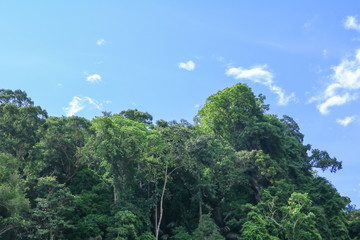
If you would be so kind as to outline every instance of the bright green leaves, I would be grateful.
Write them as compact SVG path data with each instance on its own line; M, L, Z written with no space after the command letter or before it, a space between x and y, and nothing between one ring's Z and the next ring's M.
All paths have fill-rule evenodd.
M79 117L47 117L46 112L32 102L23 91L0 90L0 239L139 239L143 240L166 239L265 239L347 239L360 236L358 211L343 212L350 199L342 197L328 181L313 174L312 168L329 169L332 173L341 168L341 163L324 151L314 149L308 157L311 146L302 144L304 137L295 121L286 115L282 119L266 113L269 108L264 103L264 95L255 96L246 84L236 84L209 97L197 117L198 125L193 126L184 120L167 122L159 119L153 126L151 114L135 110L127 110L113 115L108 112L90 121Z
M302 193L293 192L290 197L286 205L276 202L279 200L278 196L272 196L266 189L263 194L264 200L260 202L257 206L250 206L251 211L248 213L247 217L248 221L243 224L242 235L245 239L287 239L291 240L300 239L323 239L316 228L315 215L311 210L311 201L309 198L307 193L302 194Z
M282 207L283 214L284 216L280 223L284 230L286 235L287 239L322 239L320 235L316 229L315 222L315 215L309 210L311 206L311 201L308 197L308 193L298 193L294 192L290 197L287 206Z
M140 240L139 234L140 230L142 227L142 222L137 217L135 214L128 210L123 210L125 211L119 211L115 214L114 219L115 223L114 226L108 228L108 232L112 235L115 240Z
M262 116L262 112L260 107L256 100L256 99L250 88L244 84L237 84L230 88L227 88L207 98L207 100L203 108L198 113L198 118L201 124L201 126L205 131L212 132L228 141L238 150L244 149L245 139L241 137L242 132L253 125L253 123L258 121Z
M21 219L20 214L29 209L29 200L25 197L24 188L25 182L20 176L18 172L19 161L15 158L8 154L0 153L0 236L8 231L13 229L17 227L21 224Z
M255 149L261 150L274 156L281 156L282 152L281 146L282 132L282 124L275 116L263 114L266 109L267 109L263 103L264 98L261 96L256 98L249 87L244 84L238 84L218 92L208 98L203 108L198 111L198 119L200 122L200 128L206 132L214 134L226 141L237 151L246 150L250 151Z
M92 121L92 129L94 130L96 138L89 142L88 147L94 149L95 156L100 162L101 166L108 166L113 180L114 192L114 202L117 202L119 195L126 198L130 197L131 192L126 191L132 188L125 188L126 184L134 184L135 171L138 164L144 155L144 151L146 147L146 139L148 130L143 123L136 122L122 117L123 116L115 116L111 117L101 117L97 118Z
M38 179L38 183L36 189L39 195L35 200L37 204L35 209L33 209L32 214L33 218L36 223L37 234L40 236L45 236L50 239L55 239L55 236L61 236L63 231L66 229L73 228L66 216L71 213L74 209L73 200L74 202L74 197L71 193L69 189L62 184L58 183L55 177L46 177Z

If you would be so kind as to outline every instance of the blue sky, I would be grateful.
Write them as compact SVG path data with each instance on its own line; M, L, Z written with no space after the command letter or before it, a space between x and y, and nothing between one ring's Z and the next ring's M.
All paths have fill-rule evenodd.
M208 96L239 82L246 83L252 88L255 94L264 93L272 113L280 117L285 114L295 118L305 136L305 142L316 148L327 151L343 163L343 169L335 174L323 173L337 188L341 194L351 197L353 203L360 207L360 137L360 4L356 1L302 1L296 5L291 1L199 1L7 1L0 1L0 58L1 88L22 89L39 105L53 116L79 115L89 119L101 115L101 111L119 112L123 110L136 108L151 113L155 119L176 120L185 119L191 121Z

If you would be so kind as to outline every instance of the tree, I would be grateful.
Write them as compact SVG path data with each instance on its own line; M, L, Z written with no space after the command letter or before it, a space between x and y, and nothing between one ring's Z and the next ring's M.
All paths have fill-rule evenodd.
M36 208L33 209L32 213L32 217L36 224L37 232L38 236L46 236L51 240L55 240L57 236L61 236L65 229L73 228L68 219L66 219L67 214L73 211L73 203L74 197L71 193L69 189L64 186L64 184L59 184L55 177L46 177L42 178L39 178L37 186L38 198L34 201L36 201Z
M18 172L19 162L16 158L8 154L0 153L0 237L2 238L7 235L8 232L20 226L22 221L21 215L25 211L29 209L29 201L26 197L24 191L25 182L20 176Z
M225 239L220 233L219 228L214 222L211 218L209 214L205 214L201 216L198 227L194 232L193 235L193 239L200 240L225 240Z
M286 205L282 203L281 194L287 194L290 188L284 192L280 191L275 193L275 197L271 192L278 188L265 189L262 194L262 201L256 206L248 206L251 210L247 217L248 221L243 225L242 234L246 239L259 239L255 236L262 236L263 239L290 239L288 240L297 239L322 239L321 235L316 227L316 216L311 210L311 201L309 198L307 193L303 193L293 192L289 198ZM284 186L283 182L277 187Z
M139 235L139 231L142 227L142 222L138 219L136 215L130 211L126 210L122 211L119 211L115 214L114 219L115 223L114 226L108 228L108 231L113 234L114 234L115 240L140 240Z
M159 126L153 132L153 134L149 135L148 142L153 146L149 148L149 153L147 162L150 163L149 168L149 174L150 178L149 180L154 182L154 193L155 207L154 212L155 238L159 239L160 229L164 215L164 203L167 186L173 174L178 170L186 166L189 162L189 158L186 149L186 141L191 135L191 126L183 122L179 124L174 122L171 124L165 125L165 127Z
M38 131L44 122L47 115L46 111L42 110L40 107L31 105L24 104L25 106L21 105L20 103L14 104L11 102L16 102L15 100L0 105L0 151L11 154L20 160L22 160L28 155L29 151L39 140L39 136Z
M325 151L321 151L317 149L313 149L312 152L312 154L309 159L310 165L315 168L319 168L323 170L323 171L330 167L330 171L332 172L336 172L338 170L342 169L342 162L337 161L337 159L335 158L331 158L329 154Z
M7 89L0 89L0 104L4 104L8 103L16 105L18 107L24 107L32 105L34 105L34 102L27 96L26 92L19 90L11 91L13 90Z
M138 111L137 109L127 109L129 110L119 112L121 113L119 114L124 117L135 121L144 123L148 125L152 123L153 118L149 113L145 112Z
M98 159L98 163L106 168L104 174L111 177L114 191L114 203L117 203L119 197L125 199L130 199L132 196L132 190L131 186L134 182L135 172L139 162L144 152L147 129L144 124L117 115L110 117L100 117L96 118L91 122L93 131L95 132L95 136L89 142L87 147L97 155L94 157Z
M88 138L90 133L90 122L83 118L74 116L72 117L51 117L46 119L39 143L36 144L31 157L34 163L32 168L34 171L36 165L39 167L37 175L44 176L56 176L58 181L61 183L66 183L72 179L84 164L81 160L83 156L83 147L85 146L85 142Z
M201 127L206 131L212 132L230 142L230 143L237 151L246 149L251 150L253 146L247 146L247 138L246 133L248 129L252 127L254 123L259 121L262 117L263 113L260 104L251 90L247 85L238 83L232 87L219 91L215 94L208 97L204 106L198 113L198 119L201 123Z

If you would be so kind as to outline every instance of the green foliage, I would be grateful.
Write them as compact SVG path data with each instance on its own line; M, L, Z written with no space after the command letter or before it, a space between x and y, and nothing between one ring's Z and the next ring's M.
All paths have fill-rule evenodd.
M125 111L121 111L120 114L121 115L126 118L139 122L147 124L151 124L153 119L153 118L149 113L145 112L141 112L136 109L133 110L129 109Z
M21 214L29 208L29 200L25 197L24 188L24 180L20 176L18 172L19 162L16 158L8 154L0 153L0 236L4 236L9 231L14 229L22 224Z
M74 228L66 218L66 215L73 211L74 207L73 203L74 197L71 193L68 188L64 187L64 185L58 183L55 177L45 177L38 179L37 190L39 196L36 200L37 204L32 212L33 220L35 221L37 230L37 235L42 236L46 236L50 239L54 239L54 236L60 236L65 229Z
M142 227L142 222L137 218L135 214L130 211L126 210L122 211L119 211L115 214L114 218L115 224L107 229L110 235L114 236L114 239L119 240L136 240L141 239L137 236L139 232Z
M245 150L243 149L251 150L253 146L249 146L248 141L248 137L245 133L252 129L254 125L262 116L261 108L250 88L244 84L237 84L230 88L226 88L218 93L208 97L204 106L198 113L198 118L201 124L201 126L205 131L212 132L230 142L233 147L237 150Z
M55 117L51 117L46 120L40 142L36 144L31 157L35 165L39 166L38 173L36 174L43 176L56 176L58 181L61 183L65 183L74 177L83 164L82 159L82 149L89 134L90 122L84 118L76 117L62 118Z
M138 240L170 239L174 240L187 239L231 239L360 239L360 217L359 210L347 208L350 199L341 196L327 180L313 174L316 168L333 172L341 169L341 162L324 152L303 144L304 137L297 123L289 116L279 117L265 113L269 108L263 95L256 97L247 85L239 83L210 96L196 118L196 126L184 120L172 121L158 120L154 126L149 113L129 109L116 114L106 112L90 121L79 117L47 117L46 111L37 106L22 91L0 90L0 239L75 239L129 239Z
M193 239L206 240L220 240L225 239L220 233L219 228L214 222L211 218L209 214L206 214L201 216L199 224L193 234Z
M338 170L342 169L342 162L338 162L336 158L331 158L327 152L325 151L321 151L317 149L313 149L312 151L312 155L310 157L310 163L312 167L319 168L323 170L323 171L328 168L331 167L330 171L332 172L336 172Z
M47 113L38 106L28 105L26 103L24 107L22 104L15 105L17 104L7 103L3 104L0 104L0 152L8 153L21 160L27 156L30 150L35 144L39 139L38 131L44 122L44 118L47 118Z
M5 89L0 89L0 104L4 104L8 103L16 105L18 107L25 107L30 105L34 105L34 102L27 96L26 92L19 90L11 91L13 90Z
M173 237L172 235L171 240L189 240L191 239L191 235L186 231L185 227L181 226L174 228L173 233Z
M302 193L293 192L290 197L286 205L282 205L278 203L278 196L271 196L270 192L265 189L263 195L267 200L260 202L257 206L250 207L251 211L247 214L247 222L244 223L243 228L243 237L246 239L283 239L281 238L290 239L323 239L316 228L315 215L314 213L310 211L311 201L306 193L302 194Z
M267 229L267 227L269 224L266 220L263 215L260 214L255 211L250 211L247 216L247 221L243 225L242 234L242 238L248 240L276 240L280 238L270 235Z

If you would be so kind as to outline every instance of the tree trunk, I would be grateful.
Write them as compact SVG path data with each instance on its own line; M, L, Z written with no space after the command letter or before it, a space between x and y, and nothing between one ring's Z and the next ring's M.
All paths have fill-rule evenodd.
M148 183L147 190L147 195L148 193L147 197L148 201L150 198L150 190L151 192L150 184L150 180L151 180L150 176L151 170L151 166L150 166L148 174L148 180L147 178Z
M49 232L50 236L50 240L54 240L55 238L55 237L51 229L50 230L50 234Z
M200 198L199 200L199 222L200 222L202 215L202 202Z
M113 190L114 200L114 204L118 203L117 202L117 190L115 182L113 185Z
M154 219L154 223L155 235L157 235L157 231L158 219L158 210L157 201L156 199L154 212L155 216ZM157 183L155 183L155 190L157 193Z
M160 208L159 219L156 228L156 240L158 240L160 227L162 219L163 213L163 201L166 188L166 187L168 176L167 171L168 173L168 166L166 165L165 175L164 178L164 182L161 196L160 201Z

